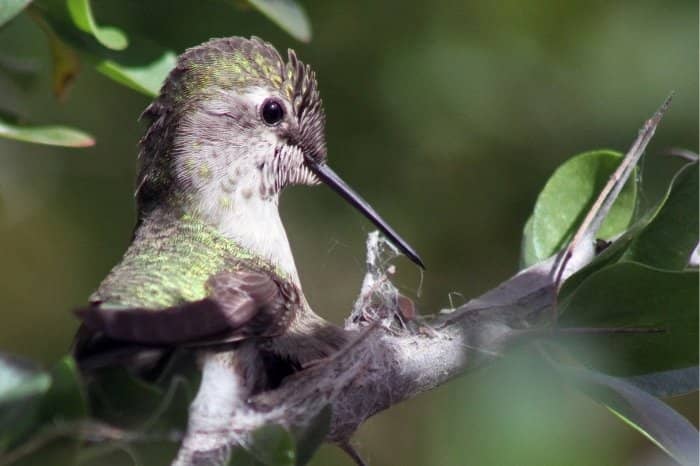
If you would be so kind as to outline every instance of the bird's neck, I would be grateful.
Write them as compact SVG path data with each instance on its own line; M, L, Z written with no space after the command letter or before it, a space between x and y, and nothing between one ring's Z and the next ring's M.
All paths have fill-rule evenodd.
M229 205L220 205L208 210L200 210L203 220L215 227L222 235L245 249L267 261L282 272L297 285L299 284L298 273L284 226L279 215L277 198L271 199L263 199L253 196L245 202L233 202Z
M300 285L298 274L285 229L279 214L277 196L262 198L255 195L241 196L238 190L232 190L222 197L220 192L215 201L202 196L178 196L176 200L170 199L166 208L175 215L168 218L196 218L213 228L220 235L248 253L261 259L277 270L294 283Z

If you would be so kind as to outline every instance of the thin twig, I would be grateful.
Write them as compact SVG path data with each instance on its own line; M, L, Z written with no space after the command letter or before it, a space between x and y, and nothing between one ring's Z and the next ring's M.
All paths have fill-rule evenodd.
M672 92L662 104L652 117L646 120L637 137L618 167L603 188L573 237L569 244L563 252L561 258L555 266L552 313L552 328L556 327L558 320L558 294L561 287L563 275L568 264L581 245L593 242L595 234L599 230L611 207L637 165L663 116L669 107L673 96Z
M673 157L677 157L686 160L690 162L697 162L700 158L699 154L687 149L681 148L672 147L667 149L661 153L662 156Z
M342 442L337 445L355 462L356 466L368 466L355 447L348 442Z
M9 465L35 452L50 442L62 438L72 438L78 441L83 440L87 440L95 442L106 442L128 440L132 440L133 436L130 432L100 422L89 420L82 420L74 422L58 422L45 428L33 436L29 441L25 442L18 447L0 456L0 466Z

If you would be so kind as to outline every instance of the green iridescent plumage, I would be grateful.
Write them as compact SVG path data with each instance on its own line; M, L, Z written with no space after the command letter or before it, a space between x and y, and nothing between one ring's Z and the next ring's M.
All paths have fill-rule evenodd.
M141 227L122 260L110 273L91 297L91 302L99 302L102 308L127 308L134 307L157 310L177 305L183 302L201 300L207 296L206 282L215 274L224 270L238 270L243 269L266 270L283 277L283 273L220 234L216 229L194 216L171 209L160 209L151 215L150 221Z

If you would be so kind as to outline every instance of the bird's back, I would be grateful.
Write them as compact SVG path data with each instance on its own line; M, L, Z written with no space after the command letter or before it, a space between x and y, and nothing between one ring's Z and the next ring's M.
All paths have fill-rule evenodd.
M132 243L119 264L115 266L89 300L101 307L159 309L205 298L207 294L206 283L215 274L223 270L255 269L277 273L272 266L223 236L214 228L194 216L187 214L178 215L170 212L155 212L137 230Z

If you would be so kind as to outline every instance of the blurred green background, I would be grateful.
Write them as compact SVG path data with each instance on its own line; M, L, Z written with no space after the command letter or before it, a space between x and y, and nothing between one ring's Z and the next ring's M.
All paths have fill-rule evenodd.
M299 44L259 14L223 0L94 0L96 18L181 51L211 37L255 34L273 42L280 49L293 48L316 69L326 109L329 163L352 185L421 253L428 270L421 276L407 260L400 259L397 282L405 293L416 297L423 314L458 305L516 272L522 227L544 182L558 164L576 153L595 148L627 149L641 124L673 89L675 100L648 152L646 175L660 186L670 177L672 163L659 155L670 146L698 150L698 1L471 1L396 2L305 0L315 34L310 44ZM39 71L36 78L17 81L0 74L0 105L38 123L66 123L94 134L98 145L85 150L51 148L0 140L0 348L51 363L66 352L77 324L69 310L82 304L128 245L134 216L132 191L138 140L143 130L136 118L150 100L97 74L87 64L62 104L53 97L49 80L50 61L45 36L24 14L0 31L0 57L18 57ZM355 437L359 449L373 465L665 465L650 443L576 392L561 385L524 355L515 355L371 419ZM307 296L317 312L340 323L352 304L363 274L364 240L371 225L327 189L294 188L283 195L282 210ZM333 447L324 447L312 464L352 464ZM697 424L697 395L670 401Z

